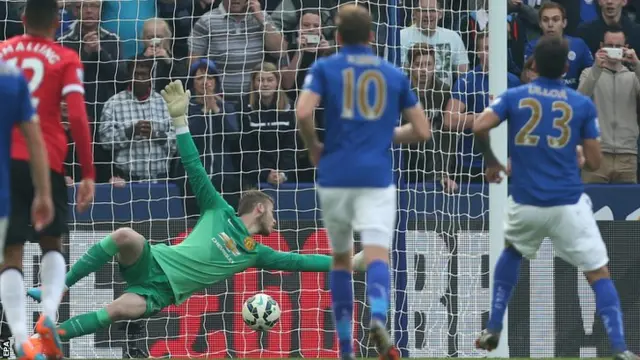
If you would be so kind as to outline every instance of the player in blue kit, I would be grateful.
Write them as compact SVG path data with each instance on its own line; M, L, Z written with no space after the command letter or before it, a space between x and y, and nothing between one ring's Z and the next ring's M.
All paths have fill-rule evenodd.
M54 212L51 191L48 159L37 116L31 102L30 92L26 81L20 70L14 66L0 61L0 107L3 111L0 115L0 263L4 262L4 250L8 220L10 213L10 166L11 160L10 155L12 132L14 126L19 126L27 142L30 158L30 165L35 191L31 217L35 230L41 230L52 221ZM5 314L11 327L11 331L15 338L15 354L18 359L39 360L45 360L44 356L38 353L28 340L26 313L5 308ZM4 269L0 274L0 299L3 304L15 303L16 298L22 298L21 304L25 302L25 295L23 291L13 291L15 280L22 282L23 275L21 270L9 267Z
M317 166L318 193L323 212L323 218L332 246L333 262L330 280L333 313L339 340L341 358L346 359L354 358L352 333L353 305L352 263L353 231L360 231L367 267L367 295L371 310L371 325L370 336L382 358L397 359L401 356L391 340L386 328L390 289L389 250L395 225L396 209L396 191L393 181L391 143L408 143L424 141L430 137L430 124L417 98L410 88L409 81L401 71L374 54L369 44L373 40L371 16L365 8L351 4L340 6L337 22L338 28L337 41L342 46L339 53L316 62L305 79L304 90L300 96L296 110L301 134L308 149L311 162ZM325 144L319 143L313 119L314 110L322 100L325 110ZM398 128L401 113L409 123Z
M534 51L534 67L539 77L531 83L507 91L493 102L474 124L473 130L480 150L484 155L487 166L486 174L489 182L500 182L505 169L495 157L489 144L488 131L507 119L509 123L509 147L511 158L511 189L505 226L505 238L507 245L496 263L490 316L487 326L476 341L477 348L492 350L498 346L505 311L518 279L522 257L534 258L544 238L551 238L557 255L583 271L595 294L596 310L605 325L615 359L637 359L636 355L627 350L619 298L609 274L607 251L594 218L590 198L585 194L580 174L581 164L590 169L598 169L602 157L600 147L596 108L591 100L566 86L561 76L567 71L568 42L563 38L544 36L538 43Z

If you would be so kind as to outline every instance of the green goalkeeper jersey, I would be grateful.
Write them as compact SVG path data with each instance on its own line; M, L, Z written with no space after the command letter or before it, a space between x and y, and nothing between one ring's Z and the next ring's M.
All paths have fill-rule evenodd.
M258 243L252 238L243 222L236 215L234 210L215 189L200 161L199 154L189 133L185 132L177 135L177 145L188 178L201 210L200 218L192 231L181 244L170 246L160 244L151 247L152 254L165 273L171 285L177 305L182 303L194 293L252 267L270 270L326 272L331 268L331 257L324 255L305 255L287 252L280 252Z

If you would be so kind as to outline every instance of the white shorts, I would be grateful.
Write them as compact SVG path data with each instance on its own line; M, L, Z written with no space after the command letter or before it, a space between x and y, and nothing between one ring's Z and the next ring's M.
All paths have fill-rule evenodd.
M550 207L540 207L518 204L510 197L507 212L507 218L505 226L505 239L511 244L525 257L530 259L534 259L542 242L546 237L551 238L556 254L563 259L583 271L591 271L596 270L608 264L609 260L606 247L603 241L593 214L591 201L588 195L583 194L576 204Z
M4 249L6 241L6 234L8 226L8 218L6 217L0 217L0 264L4 262Z
M323 215L324 226L327 230L332 248L335 253L344 253L350 251L353 246L353 231L374 230L385 236L381 237L371 237L363 238L363 246L371 245L389 248L391 244L396 221L397 197L396 186L390 186L386 188L318 188L318 193Z

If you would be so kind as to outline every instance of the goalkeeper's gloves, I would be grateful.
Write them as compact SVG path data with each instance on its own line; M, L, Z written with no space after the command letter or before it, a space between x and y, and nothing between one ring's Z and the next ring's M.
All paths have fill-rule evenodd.
M175 129L188 126L186 117L186 113L188 108L190 96L190 90L185 91L182 82L179 80L175 80L167 85L161 92L161 94L167 105L169 113L172 119L173 125Z

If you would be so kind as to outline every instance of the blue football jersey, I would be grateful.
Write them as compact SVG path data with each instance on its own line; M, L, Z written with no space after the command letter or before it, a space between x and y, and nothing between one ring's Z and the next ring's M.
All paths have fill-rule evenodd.
M581 178L581 172L577 163L576 146L582 144L583 139L597 139L599 135L596 109L591 99L566 86L563 80L553 80L540 77L531 83L508 90L489 106L502 121L508 120L509 146L512 171L510 180L512 197L516 203L543 207L576 204L584 190Z
M18 123L31 120L35 112L33 108L27 83L20 70L13 66L5 63L0 63L0 108L2 111L0 114L0 218L8 216L10 209L10 174L12 129Z
M318 60L312 67L305 80L304 89L320 95L324 106L324 150L318 165L317 182L322 187L387 187L393 184L393 161L391 149L394 129L399 123L401 112L405 109L415 106L419 101L411 89L408 78L396 67L374 54L368 46L345 46L335 55Z
M569 36L564 36L569 45L569 51L568 56L569 68L567 72L564 76L565 84L574 89L578 88L580 76L583 70L592 66L594 62L593 56L588 46L583 39ZM525 48L525 60L532 56L535 48L539 39L535 39L528 43Z

